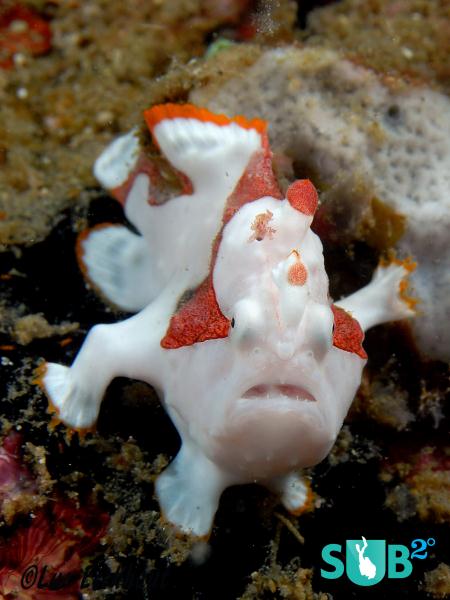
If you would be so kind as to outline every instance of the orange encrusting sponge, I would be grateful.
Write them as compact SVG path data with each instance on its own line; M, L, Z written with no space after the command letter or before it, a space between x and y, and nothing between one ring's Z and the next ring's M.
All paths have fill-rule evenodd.
M154 106L144 111L144 117L149 128L152 133L157 124L164 120L169 119L181 118L188 119L196 119L200 121L213 123L220 126L225 126L234 123L246 129L254 129L263 135L266 132L267 124L264 120L257 118L250 120L242 116L237 116L230 118L222 114L216 114L204 108L200 108L190 104L180 104L168 103Z

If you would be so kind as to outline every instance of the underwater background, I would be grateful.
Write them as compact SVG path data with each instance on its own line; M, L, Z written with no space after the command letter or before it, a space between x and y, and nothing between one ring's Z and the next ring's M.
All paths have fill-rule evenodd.
M449 251L447 236L450 213L450 99L450 3L446 0L344 0L338 1L246 0L85 0L0 0L0 360L1 372L0 519L0 598L40 599L286 599L438 598L450 597L450 554L449 337ZM394 252L411 253L421 273L417 325L387 324L367 333L364 345L369 357L361 386L335 446L326 460L308 472L315 496L309 511L296 518L286 512L276 497L257 485L233 487L223 493L211 537L205 542L179 536L162 521L153 491L154 479L178 452L179 438L152 388L140 382L117 378L108 388L95 432L78 437L48 413L46 397L36 382L39 368L46 360L70 365L92 325L113 322L129 316L109 305L86 284L76 259L75 246L79 232L101 223L126 223L121 206L102 189L92 175L93 162L107 144L118 135L142 124L142 111L155 103L190 101L220 112L267 119L277 178L283 191L294 178L310 177L320 193L321 207L313 226L322 239L333 299L366 285L378 261ZM358 587L345 576L331 581L321 576L322 550L327 544L362 538L410 547L414 539L429 541L426 558L413 561L413 573L405 579L386 579L372 587ZM433 193L434 212L421 213L417 208ZM387 99L378 102L378 85L388 90ZM420 112L409 98L425 97Z

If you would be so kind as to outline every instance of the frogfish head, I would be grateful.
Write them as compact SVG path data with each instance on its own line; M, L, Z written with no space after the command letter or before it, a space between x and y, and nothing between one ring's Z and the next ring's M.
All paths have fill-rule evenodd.
M222 388L228 390L222 420L227 424L220 432L221 440L228 449L226 454L231 462L237 460L236 452L244 455L243 468L250 468L256 477L271 476L266 470L310 466L322 460L331 448L359 383L363 362L360 358L333 346L334 317L328 292L328 278L325 272L321 241L309 228L313 217L295 209L289 201L265 197L241 207L224 229L213 272L214 288L221 311L232 322L228 337L222 341L223 363L226 367ZM261 456L267 456L267 460L261 462Z

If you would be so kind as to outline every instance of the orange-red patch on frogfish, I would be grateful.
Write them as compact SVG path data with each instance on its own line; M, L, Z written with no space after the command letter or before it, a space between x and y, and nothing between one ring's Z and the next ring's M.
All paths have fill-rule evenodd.
M292 207L308 216L314 215L318 205L318 195L316 189L310 180L306 179L302 180L298 180L292 183L287 189L286 196Z
M367 355L362 345L364 338L364 334L358 321L343 309L333 304L331 307L334 316L333 345L338 348L345 351L357 354L361 359L367 359Z
M245 204L259 199L268 195L281 201L283 197L272 169L272 156L266 132L261 132L262 150L254 153L234 190L227 200L222 220L222 227L214 242L210 262L210 272L207 278L194 293L193 297L180 308L171 318L167 332L161 342L161 346L167 349L174 349L212 339L224 338L229 334L230 320L224 316L219 307L213 286L212 275L224 227L237 211ZM247 121L247 126L252 123L259 120ZM151 117L156 120L159 113ZM238 122L236 117L233 122Z

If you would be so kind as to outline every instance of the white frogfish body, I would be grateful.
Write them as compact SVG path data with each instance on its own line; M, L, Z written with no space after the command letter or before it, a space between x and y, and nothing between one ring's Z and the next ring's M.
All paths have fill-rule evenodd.
M158 200L158 169L141 148L135 130L117 140L97 160L94 171L98 179L124 204L125 214L140 234L118 225L96 228L81 236L77 249L86 277L111 303L137 314L117 324L94 326L70 368L48 362L42 381L50 401L66 424L79 429L91 427L96 421L104 391L114 376L127 376L153 384L183 441L178 455L156 481L156 492L164 517L185 532L202 537L209 533L222 491L230 485L258 481L278 493L287 509L297 513L305 508L310 488L299 470L319 463L330 451L358 387L366 358L362 345L365 330L381 322L412 316L413 311L401 295L401 284L408 271L400 261L378 268L371 283L351 296L333 304L329 296L321 242L310 228L319 198L310 180L295 181L283 196L273 174L265 122L227 117L191 106L167 104L151 108L144 114L157 146L180 175L185 188L179 197Z

